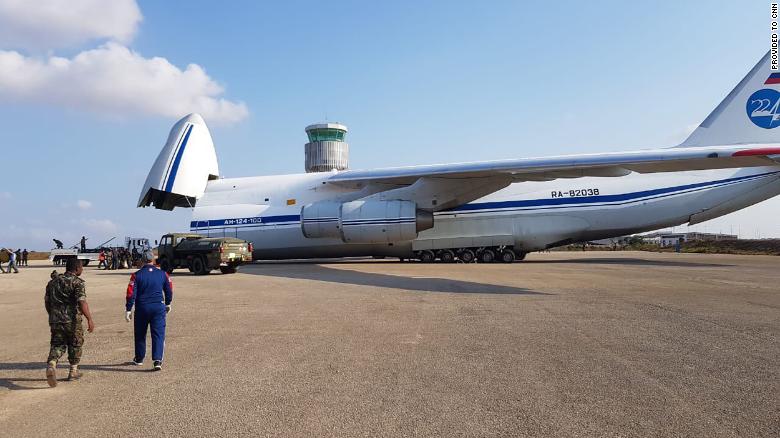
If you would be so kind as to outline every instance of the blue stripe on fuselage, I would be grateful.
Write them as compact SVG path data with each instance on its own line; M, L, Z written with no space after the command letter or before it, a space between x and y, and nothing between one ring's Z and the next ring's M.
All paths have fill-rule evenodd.
M571 198L551 198L528 200L506 201L499 201L465 204L446 211L444 212L455 212L475 210L500 209L523 207L551 206L564 205L573 205L595 203L607 203L633 200L676 192L750 179L771 175L776 175L780 172L767 172L769 173L758 174L732 178L721 180L699 183L620 194L610 195L599 195Z
M549 198L528 200L496 201L466 204L452 209L439 212L436 214L453 214L471 212L477 213L486 210L504 210L534 207L541 209L555 208L584 207L598 205L623 204L643 199L654 199L701 190L713 187L733 184L774 175L780 175L780 172L766 172L768 173L756 174L700 183L611 195L601 195L572 198ZM220 227L247 227L300 222L300 215L283 215L247 218L191 221L190 229ZM387 221L387 223L397 223L397 219ZM376 219L367 221L380 221Z

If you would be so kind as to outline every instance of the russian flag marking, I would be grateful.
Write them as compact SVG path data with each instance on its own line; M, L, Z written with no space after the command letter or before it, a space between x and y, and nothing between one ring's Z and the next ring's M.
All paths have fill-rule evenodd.
M780 84L780 72L776 73L772 73L765 82L765 84Z

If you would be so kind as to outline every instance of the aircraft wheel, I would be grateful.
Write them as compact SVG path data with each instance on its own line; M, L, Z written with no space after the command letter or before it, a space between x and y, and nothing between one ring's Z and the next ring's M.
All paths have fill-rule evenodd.
M442 262L447 263L453 263L455 260L455 254L450 250L444 250L439 253L439 258Z
M435 259L435 255L430 251L425 250L427 251L422 251L419 256L420 261L424 263L432 263Z
M511 250L508 249L501 252L500 258L503 263L511 263L515 261L515 253Z
M90 261L91 260L83 260L82 262L82 266L86 266L89 265Z
M201 257L195 257L192 262L193 268L193 272L197 275L204 275L208 274L209 270L206 267L206 265L204 261Z
M459 260L460 260L465 263L473 263L476 257L475 254L472 250L468 249L465 249L460 252L458 256Z
M527 254L526 252L515 252L516 258L516 260L520 261L524 260Z
M483 263L492 263L495 259L495 253L492 251L494 250L486 249L480 253L479 257L479 261Z

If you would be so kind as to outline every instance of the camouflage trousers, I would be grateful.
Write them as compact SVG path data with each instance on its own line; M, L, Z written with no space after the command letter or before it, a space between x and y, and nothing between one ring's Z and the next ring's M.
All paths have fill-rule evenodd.
M47 362L56 361L67 351L68 355L68 360L71 365L75 365L79 364L81 358L84 339L84 334L81 321L77 321L72 323L54 324L50 324L51 335L50 350Z

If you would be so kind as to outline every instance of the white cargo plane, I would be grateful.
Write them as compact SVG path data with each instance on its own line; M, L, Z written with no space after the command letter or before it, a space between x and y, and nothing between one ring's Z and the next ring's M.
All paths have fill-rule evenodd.
M619 236L687 223L698 224L770 198L780 193L780 74L771 70L768 53L681 145L669 148L623 152L390 168L234 178L220 178L215 150L209 131L200 115L190 114L174 124L167 141L149 173L137 206L171 210L175 207L192 207L191 231L203 234L240 237L254 243L254 259L275 259L358 256L389 256L434 261L513 261L530 252L568 243Z

